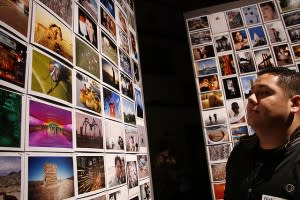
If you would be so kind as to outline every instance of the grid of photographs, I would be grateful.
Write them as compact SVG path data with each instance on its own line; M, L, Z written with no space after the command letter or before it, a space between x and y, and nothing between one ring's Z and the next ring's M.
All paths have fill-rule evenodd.
M186 18L186 25L194 71L194 76L197 89L197 93L202 122L208 162L212 192L214 199L224 199L223 195L225 183L225 168L228 157L233 147L239 142L241 137L253 134L253 130L248 126L245 114L245 108L251 87L252 83L256 78L256 73L266 67L271 66L275 67L280 66L299 71L300 65L299 59L300 57L300 21L296 19L300 16L299 7L300 5L298 1L285 1L284 4L277 0L267 0L240 7L231 7L224 11L210 14Z
M3 0L0 6L0 128L1 191L0 199L94 199L105 200L152 199L152 189L147 134L145 121L143 93L134 7L133 0L21 0L17 1Z

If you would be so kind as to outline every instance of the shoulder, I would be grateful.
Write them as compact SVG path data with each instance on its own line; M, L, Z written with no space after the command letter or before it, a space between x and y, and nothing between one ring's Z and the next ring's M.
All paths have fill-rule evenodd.
M239 143L234 147L230 155L230 157L231 159L236 157L240 157L241 160L247 157L247 155L252 154L253 150L254 151L258 144L258 139L256 135L251 135L253 136L249 136L243 137L241 138Z

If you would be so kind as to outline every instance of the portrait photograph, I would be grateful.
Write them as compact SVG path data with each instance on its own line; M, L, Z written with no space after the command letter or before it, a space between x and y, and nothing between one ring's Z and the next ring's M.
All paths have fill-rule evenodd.
M26 128L27 132L26 137L26 150L53 151L73 151L72 123L73 120L72 109L56 105L37 99L33 97L28 97L27 114L27 119Z
M245 29L242 29L231 33L232 37L233 44L236 51L248 49L250 48L249 40Z
M98 16L100 4L99 1L95 0L79 0L78 3L91 15L96 22L98 22Z
M138 154L137 156L138 170L138 174L139 180L144 178L149 177L149 164L147 154Z
M231 152L232 148L231 143L225 143L223 144L219 144L207 146L208 150L209 157L209 161L212 163L218 162L222 162L227 161L228 158Z
M195 70L196 72L195 76L208 75L218 73L218 70L216 60L217 59L214 58L210 59L202 60L195 62L194 63Z
M281 12L285 12L290 11L295 9L299 9L300 7L300 2L298 1L281 0L280 0L277 0L279 7Z
M120 69L126 73L130 78L133 78L133 73L131 65L131 62L129 57L123 50L119 49L119 58L120 64L119 62Z
M226 101L226 106L229 119L230 124L243 123L247 122L246 121L245 110L244 102L242 98L237 98L239 99L233 99Z
M280 44L282 45L274 46L273 45L273 49L276 61L277 61L277 65L280 66L290 65L294 63L292 57L289 45L287 44Z
M60 18L71 27L72 27L72 13L73 9L72 8L73 6L71 1L67 0L55 1L57 0L38 0L41 2L46 6Z
M129 36L130 52L130 57L136 61L140 60L139 59L139 55L137 43L137 38L136 33L132 30L130 28L129 32Z
M140 67L138 63L139 62L134 61L136 60L131 59L133 71L133 81L136 86L140 88L142 88L141 75Z
M76 102L75 106L80 109L96 113L97 114L102 114L102 108L101 87L100 83L84 74L77 71L74 71L74 79L75 83L72 85L76 85L76 89L73 93L74 97L73 98Z
M76 191L76 195L78 195L78 197L82 197L98 193L99 192L104 191L106 186L105 179L104 159L104 155L103 154L81 153L77 153L75 157L76 161L75 165L76 167L76 175L77 180Z
M25 100L25 95L0 88L0 125L1 123L0 130L0 150L20 150L24 149L24 145L22 141L24 141L25 119L24 114L25 116L25 106L23 103Z
M261 19L259 11L256 4L254 4L252 5L246 6L241 8L242 10L243 15L245 20L245 25L250 26L250 25L254 25L260 23L261 23Z
M237 74L236 73L235 61L232 53L228 53L230 54L225 54L218 56L219 65L222 76L225 76Z
M127 186L121 186L123 187L119 187L112 190L109 190L107 193L107 199L110 200L128 200L129 196L128 198L128 190Z
M144 200L151 200L152 198L151 187L150 180L148 179L143 179L145 180L141 180L140 183L140 190L141 198Z
M187 21L188 30L191 31L189 32L202 29L209 28L208 17L206 16L200 16L193 18L185 20Z
M112 39L108 37L109 36L102 31L101 32L101 53L105 56L116 65L118 65L118 53L117 49L118 49L116 44L114 43Z
M122 119L122 113L121 108L120 95L117 93L105 87L103 87L103 91L104 107L104 116L119 121L123 120Z
M294 11L287 13L282 14L283 21L285 25L287 28L292 26L299 25L300 23L300 10L295 10L297 11Z
M129 41L128 34L118 27L117 28L117 36L118 34L117 40L118 46L123 50L129 55L130 51L129 50Z
M0 84L3 85L9 86L10 88L24 92L27 88L27 60L28 60L27 55L28 50L25 42L23 42L15 37L10 35L5 31L0 28L0 53L1 51L0 60Z
M220 89L216 91L209 92L201 94L200 93L201 103L202 109L209 109L219 107L224 105L223 95Z
M195 47L193 49L192 48L194 60L198 60L203 59L210 58L215 56L215 54L214 50L213 45L204 45Z
M96 79L100 80L101 72L100 73L100 68L99 53L78 37L75 37L75 43L76 59L75 64L77 69L85 72L92 76Z
M116 186L125 185L126 183L126 170L125 172L126 164L126 159L125 154L106 154L105 157L105 173L106 184L109 189L115 188Z
M113 151L120 152L124 152L125 148L124 133L124 125L118 122L107 119L106 118L104 122L105 134L105 138L106 146L105 144L106 150L111 152Z
M214 41L216 52L218 53L226 51L232 50L231 41L230 37L228 33L221 33L223 34L214 35Z
M300 59L300 44L295 44L297 45L294 45L291 47L293 51L291 52L293 52L295 61L299 61Z
M142 95L142 91L136 88L134 89L135 93L134 91L135 97L135 102L136 116L139 118L144 118L144 109Z
M131 79L125 74L122 71L120 74L121 84L120 82L121 88L121 94L122 94L131 99L132 100L134 100L133 91L133 83Z
M115 17L115 4L113 0L100 0L100 1L103 6L110 14L114 19Z
M98 50L98 37L97 39L98 34L98 30L97 25L93 18L87 13L79 6L75 6L75 13L74 28L75 32L81 36L81 38L82 38L90 44L96 49Z
M215 126L205 127L205 132L206 140L207 144L216 144L224 142L228 142L229 140L229 134L227 125L217 125Z
M136 127L129 126L125 126L125 140L126 152L129 153L134 153L138 152L139 148L139 136Z
M212 181L225 181L226 179L226 162L221 162L223 163L214 163L210 165Z
M206 126L209 126L222 124L226 124L227 122L227 113L225 108L223 107L221 108L220 108L209 110L203 110L202 113L202 119L204 123L202 123Z
M30 0L10 1L12 0L3 0L1 3L0 8L0 25L4 26L5 27L11 31L16 33L17 34L25 40L28 41L29 25L29 18L31 10L31 4Z
M204 92L218 90L220 89L219 76L216 74L211 75L198 77L198 83L199 89L201 93Z
M228 28L226 18L224 12L216 12L218 13L213 13L208 16L209 22L210 22L210 26L212 30L212 33L215 34L221 33L228 32Z
M259 10L260 8L262 18L264 22L270 22L268 21L278 20L279 18L279 13L276 4L277 3L272 0L270 1L266 1L258 4Z
M128 22L126 17L122 10L117 6L115 7L116 13L116 23L118 26L119 27L127 34L128 34Z
M259 70L260 70L267 67L271 67L275 66L275 62L272 54L269 48L265 48L261 49L255 50L252 52L254 53L255 63L258 69Z
M211 33L211 31L209 30L202 30L204 31L199 31L190 33L190 39L192 46L200 44L203 44L212 42Z
M135 103L131 100L126 99L128 98L122 97L122 105L123 109L122 110L123 116L123 120L125 124L136 125L135 107Z
M139 152L143 153L147 153L147 142L148 144L146 130L144 125L139 123L139 120L137 120L137 129L139 140Z
M104 147L103 142L104 144L104 137L103 120L101 117L90 114L77 110L76 111L74 115L75 125L76 134L75 140L76 138L76 149L82 151L103 151Z
M231 135L234 148L238 143L239 143L241 138L247 136L248 136L248 130L247 125L243 124L245 125L239 124L235 124L237 125L231 126Z
M34 200L47 199L64 199L71 198L75 196L74 185L74 173L73 158L72 154L65 153L61 154L55 153L28 153L26 156L26 169L28 169L26 172L26 193L25 198Z
M215 199L224 199L224 197L225 183L223 182L214 182L212 185L214 196Z
M0 167L0 171L1 183L0 189L1 191L0 198L4 200L4 199L9 198L19 200L24 199L23 195L24 193L24 160L24 154L22 153L15 153L1 152L0 161L2 163Z
M34 3L33 10L34 10L33 14L32 31L31 38L32 42L61 57L67 61L71 63L73 62L73 35L71 30L64 24L46 10L39 5Z
M287 31L289 37L289 41L292 43L296 43L300 42L300 27L298 26L288 29L287 30Z
M251 51L240 51L236 53L237 64L239 71L240 74L242 74L254 72L256 71L254 60L252 55Z
M102 27L110 34L112 38L116 38L116 24L114 20L107 12L104 8L100 7L100 19Z
M232 9L225 12L225 14L227 18L228 24L230 28L230 29L234 29L239 28L244 26L244 23L242 18L241 11L239 8L234 8L236 9Z
M247 99L249 96L251 92L251 89L255 80L256 80L257 76L256 74L252 74L254 75L242 76L240 78L241 88L245 99Z
M241 97L241 95L239 83L237 77L238 76L232 76L234 77L230 77L222 79L223 83L224 90L226 99L232 99Z
M102 77L103 83L104 83L118 91L120 90L120 84L119 71L117 67L110 62L104 58L102 56L101 62L102 60Z
M60 102L68 105L72 105L72 69L37 49L32 49L32 61L31 66L29 72L29 93Z
M127 183L129 191L129 196L132 196L132 194L136 194L137 193L139 188L138 185L138 170L137 159L136 155L130 154L132 155L127 154L126 157L126 169Z
M285 29L281 21L276 21L269 23L265 24L266 31L268 34L269 39L271 44L282 42L287 42L287 37L285 31Z
M255 26L257 27L252 27L248 29L249 34L251 43L253 48L264 46L268 44L267 40L263 26Z

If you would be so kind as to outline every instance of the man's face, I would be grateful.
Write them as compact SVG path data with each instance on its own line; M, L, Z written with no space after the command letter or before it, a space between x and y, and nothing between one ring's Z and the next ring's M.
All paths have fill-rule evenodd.
M278 126L282 126L286 122L290 112L290 104L291 102L285 93L285 91L277 85L278 77L270 74L265 74L258 77L254 83L251 90L251 94L248 99L247 110L247 120L249 125L255 130L268 130L273 127Z

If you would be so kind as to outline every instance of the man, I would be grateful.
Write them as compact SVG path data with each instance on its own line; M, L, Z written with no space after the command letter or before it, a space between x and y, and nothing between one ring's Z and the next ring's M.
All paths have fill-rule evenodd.
M247 119L248 123L255 132L253 136L247 137L240 142L232 151L228 160L226 168L226 184L224 198L226 200L265 200L270 199L275 200L280 200L284 199L293 200L300 200L300 73L281 67L270 67L258 72L258 76L251 89L251 93L248 99L247 112Z
M115 159L115 174L112 180L110 181L109 186L112 187L120 184L125 183L123 179L122 181L122 161L120 157L118 156L116 156Z

